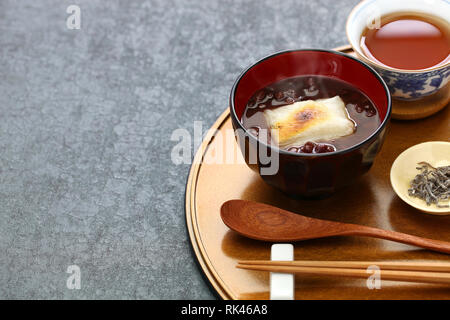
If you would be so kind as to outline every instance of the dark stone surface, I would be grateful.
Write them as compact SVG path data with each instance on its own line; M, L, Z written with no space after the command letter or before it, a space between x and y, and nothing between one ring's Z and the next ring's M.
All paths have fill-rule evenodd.
M72 1L8 1L0 3L0 174L0 298L13 299L93 299L208 299L214 297L202 277L191 254L184 219L184 191L189 165L173 165L170 155L175 142L170 141L171 134L177 127L192 131L194 121L202 121L205 130L227 106L228 94L234 80L243 68L261 57L279 50L305 47L330 48L347 43L344 29L346 17L358 0L330 1L260 1L174 1L160 0L138 1L76 1L81 8L81 30L70 30L66 27L67 7ZM69 290L66 286L68 265L78 265L81 269L81 290Z

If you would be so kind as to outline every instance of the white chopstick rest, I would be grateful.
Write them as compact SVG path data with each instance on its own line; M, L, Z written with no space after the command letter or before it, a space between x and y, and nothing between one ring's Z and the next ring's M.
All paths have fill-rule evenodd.
M270 272L270 300L294 300L294 274L280 273ZM273 244L271 248L271 261L294 261L294 248L292 244Z

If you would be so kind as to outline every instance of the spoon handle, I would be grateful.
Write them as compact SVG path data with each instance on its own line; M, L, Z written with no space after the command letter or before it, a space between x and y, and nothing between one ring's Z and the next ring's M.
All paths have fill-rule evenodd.
M365 236L372 237L389 240L406 244L412 245L423 248L444 253L450 254L450 242L419 237L395 231L385 230L369 227L355 226L349 230L349 235L360 236Z

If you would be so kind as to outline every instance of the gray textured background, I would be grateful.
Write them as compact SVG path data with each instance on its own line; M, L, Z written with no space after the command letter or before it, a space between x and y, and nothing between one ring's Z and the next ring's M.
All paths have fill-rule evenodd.
M205 127L210 126L226 107L230 87L240 71L258 58L279 50L306 47L330 48L347 43L344 28L346 17L358 0L230 1L219 0L77 1L10 0L0 2L0 257L0 298L17 299L208 299L214 297L197 268L190 250L184 222L184 190L189 166L172 164L169 154L175 143L170 141L171 132L179 127L192 131L194 120L203 121ZM82 290L66 289L67 267L73 264L80 266L82 275ZM81 6L81 30L70 30L66 28L67 8L71 3Z

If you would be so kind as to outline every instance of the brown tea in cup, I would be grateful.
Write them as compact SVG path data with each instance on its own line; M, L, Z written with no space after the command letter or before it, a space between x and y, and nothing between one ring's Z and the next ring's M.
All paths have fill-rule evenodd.
M366 56L388 67L406 70L416 70L432 68L445 64L450 61L450 26L448 22L436 17L407 13L394 13L380 18L380 28L367 28L363 33L361 39L361 48Z

